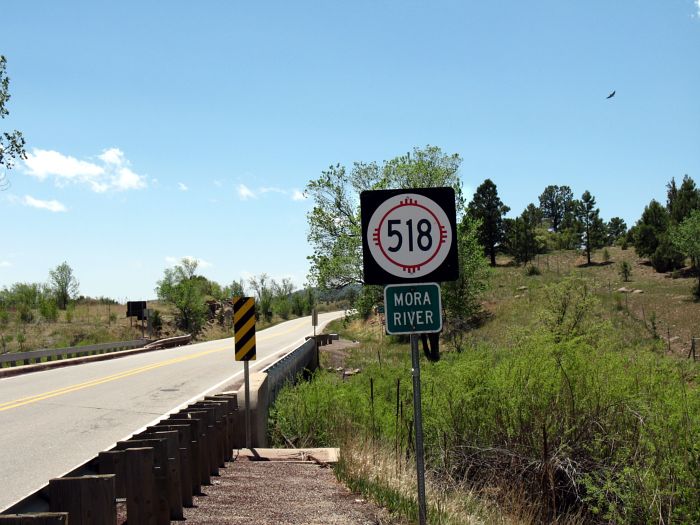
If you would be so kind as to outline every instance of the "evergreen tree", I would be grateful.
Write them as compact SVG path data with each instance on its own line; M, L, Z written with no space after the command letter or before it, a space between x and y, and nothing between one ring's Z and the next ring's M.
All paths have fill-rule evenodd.
M622 218L618 217L611 218L606 227L607 231L607 241L608 245L612 245L620 239L626 236L627 232L627 227L625 222Z
M571 211L573 199L573 193L569 186L564 186L548 185L539 197L540 208L544 218L548 219L554 232L559 232L563 220L567 212Z
M504 205L498 196L497 187L490 179L486 179L477 189L472 200L468 206L468 213L473 220L480 221L479 236L479 241L484 248L485 252L490 258L491 267L496 265L496 249L498 245L504 238L503 215L511 209L508 206Z
M668 229L670 218L667 209L655 200L652 200L645 208L641 217L634 228L634 241L636 254L641 257L652 257L660 243L660 237L664 235Z
M672 224L680 224L690 215L693 210L700 209L700 191L696 186L695 182L686 173L679 189L675 189L675 180L672 179L668 186L668 199L667 206Z
M585 191L582 196L581 200L581 204L578 210L578 219L582 226L582 232L583 234L582 241L585 245L587 258L587 264L591 265L591 253L593 249L602 247L605 239L605 226L599 215L599 209L595 207L596 203L595 198L591 195L589 191Z

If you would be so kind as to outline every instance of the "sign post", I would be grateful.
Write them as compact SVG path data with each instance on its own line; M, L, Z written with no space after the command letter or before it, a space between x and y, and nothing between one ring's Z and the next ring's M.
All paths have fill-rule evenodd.
M366 191L360 195L363 242L363 274L365 284L385 285L384 300L386 331L390 334L410 334L414 404L414 414L419 524L425 525L427 515L420 373L420 357L418 347L418 333L439 333L442 329L442 314L439 282L457 280L459 273L457 244L454 240L457 233L454 190L450 188L420 188L415 189Z
M235 361L244 361L245 408L246 448L252 448L250 413L250 394L249 361L256 359L255 322L255 302L253 297L235 297L233 302L234 318L235 354Z

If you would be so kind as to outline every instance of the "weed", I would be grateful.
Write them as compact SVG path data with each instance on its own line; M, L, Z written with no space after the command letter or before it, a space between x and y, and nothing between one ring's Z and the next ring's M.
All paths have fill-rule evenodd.
M533 265L529 265L526 270L526 276L537 276L541 275L541 271L538 267Z

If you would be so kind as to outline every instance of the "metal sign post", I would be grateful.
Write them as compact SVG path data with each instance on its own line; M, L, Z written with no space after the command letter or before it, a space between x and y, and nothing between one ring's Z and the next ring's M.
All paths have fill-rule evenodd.
M386 311L386 328L388 334L410 334L412 366L419 523L425 525L427 515L420 375L420 358L418 348L418 334L440 332L442 328L441 302L439 282L457 280L459 273L458 247L455 241L457 232L454 189L448 187L365 191L360 194L363 250L363 276L365 284L387 285L384 292L384 307Z
M252 446L250 415L250 392L249 369L249 362L244 360L244 371L245 393L245 417L246 439L246 448L251 450Z
M420 365L418 343L418 334L410 334L410 341L412 357L413 392L414 412L414 425L416 445L416 463L417 477L418 499L419 521L420 525L426 525L426 505L425 482L424 451L422 413L421 391L420 374Z
M255 302L253 297L235 297L233 302L234 318L235 352L235 361L244 361L245 406L246 448L252 449L250 406L250 394L249 361L256 359L255 316Z

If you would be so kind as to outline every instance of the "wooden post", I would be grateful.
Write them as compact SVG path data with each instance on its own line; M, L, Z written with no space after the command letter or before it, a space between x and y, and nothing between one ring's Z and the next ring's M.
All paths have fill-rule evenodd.
M167 472L168 500L170 504L171 519L181 519L184 517L182 508L183 506L179 444L179 436L177 431L167 431L162 429L155 432L145 432L134 436L134 438L150 440L151 439L165 439L166 447L166 463L163 467Z
M136 525L158 525L163 522L158 520L158 505L155 490L154 463L154 448L130 448L125 450L126 476L127 519L129 524Z
M176 415L170 416L167 421L179 424L186 423L192 426L191 427L193 441L196 445L197 452L195 462L198 469L199 483L202 485L211 485L210 474L208 443L208 437L206 433L206 425L203 420L196 418L191 418L186 414L181 413Z
M26 515L0 515L0 525L68 525L68 513L39 513Z
M153 473L155 481L157 508L159 523L169 523L170 519L181 519L182 515L182 507L178 489L178 499L171 499L172 491L170 487L170 473L167 450L167 441L164 439L136 439L117 443L117 449L120 450L131 448L151 447L153 451L154 464Z
M208 409L201 406L196 408L188 408L183 411L188 414L193 418L201 421L205 428L208 457L210 475L215 476L219 476L219 464L218 455L219 448L218 441L219 443L218 433L216 429L214 409Z
M191 451L190 455L193 493L196 495L201 495L201 485L210 483L208 471L208 466L204 464L204 453L201 451L204 446L199 429L199 421L181 416L170 416L172 417L159 423L163 424L183 426L189 427L189 436Z
M191 437L191 428L187 425L166 425L160 423L155 426L147 428L147 432L174 431L178 434L178 450L180 458L180 481L183 506L190 507L194 506L192 496L200 491L198 475L196 481L192 475L193 468L192 455L193 445Z
M126 498L126 460L124 451L107 451L105 452L100 452L98 456L98 469L100 474L115 474L115 498Z
M50 512L67 512L69 516L69 523L73 525L116 525L115 484L114 475L99 475L93 476L58 478L49 480Z

